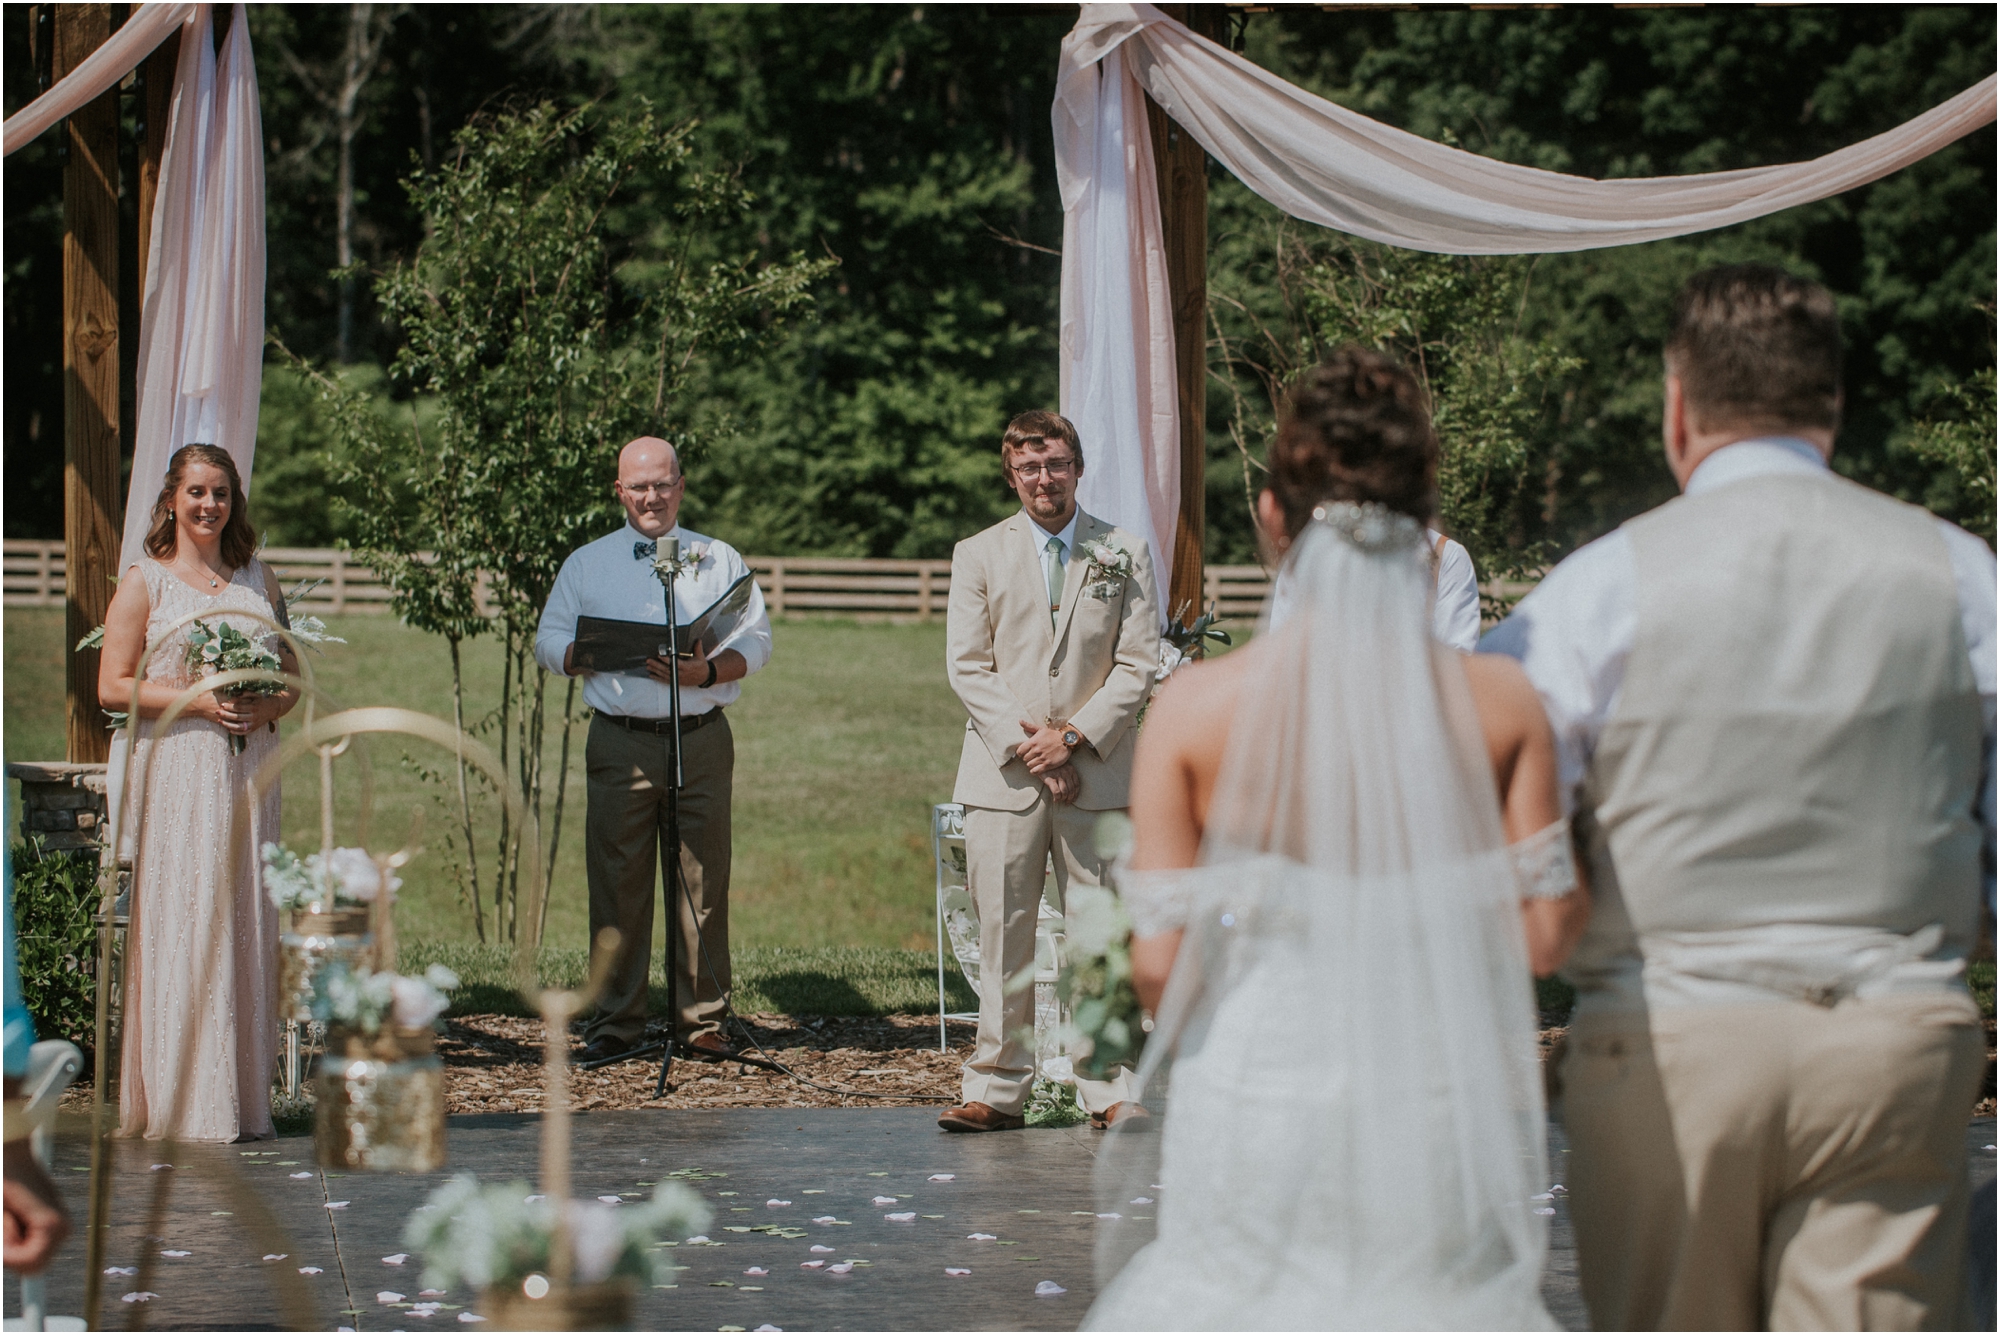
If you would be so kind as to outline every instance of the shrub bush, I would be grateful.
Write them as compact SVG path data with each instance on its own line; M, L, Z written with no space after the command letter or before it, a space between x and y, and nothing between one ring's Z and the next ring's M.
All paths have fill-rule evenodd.
M15 940L24 1002L34 1020L38 1039L66 1038L90 1054L94 1044L96 948L97 855L86 850L56 851L45 850L40 839L31 835L11 848L12 889Z

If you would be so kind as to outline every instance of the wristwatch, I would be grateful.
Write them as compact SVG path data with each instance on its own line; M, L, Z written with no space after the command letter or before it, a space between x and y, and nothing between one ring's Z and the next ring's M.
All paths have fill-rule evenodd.
M718 668L714 659L708 659L707 664L707 672L706 677L702 684L702 688L706 689L715 686L718 676Z
M1074 750L1083 740L1082 736L1072 725L1064 724L1061 734L1061 740L1066 747Z

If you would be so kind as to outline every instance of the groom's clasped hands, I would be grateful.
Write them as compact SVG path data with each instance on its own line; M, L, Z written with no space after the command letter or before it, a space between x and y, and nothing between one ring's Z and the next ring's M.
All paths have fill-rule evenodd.
M1064 743L1062 728L1052 725L1038 725L1024 718L1020 723L1027 740L1017 746L1016 753L1031 773L1043 783L1053 801L1065 805L1073 803L1080 793L1080 778L1070 758L1070 747Z

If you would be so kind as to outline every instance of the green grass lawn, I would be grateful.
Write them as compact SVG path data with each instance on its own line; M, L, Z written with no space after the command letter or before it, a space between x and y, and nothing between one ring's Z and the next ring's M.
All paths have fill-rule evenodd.
M944 677L944 623L893 625L784 620L774 626L775 655L730 711L737 744L731 917L733 942L747 952L773 948L870 948L869 977L903 976L927 961L895 962L894 951L930 948L933 939L929 807L949 798L965 718ZM406 943L445 946L475 942L472 910L453 868L456 807L442 787L419 776L411 760L442 769L450 757L422 743L380 738L371 747L374 798L370 845L384 851L403 840L414 808L425 808L424 853L405 869L397 930ZM331 629L350 643L330 646L315 662L320 685L344 706L396 705L451 719L450 670L446 644L383 615L341 618ZM4 751L8 761L62 758L62 612L14 607L4 617ZM547 944L580 959L588 927L581 833L584 785L581 724L570 747L569 788L549 906ZM304 763L286 774L285 832L295 849L318 847L318 790L313 767ZM502 665L497 645L486 640L466 646L469 718L496 705ZM336 785L341 841L352 840L359 804L357 766L346 762ZM482 865L490 865L496 825L490 810L481 814ZM560 725L549 728L546 784L553 793ZM876 1009L909 988L869 985ZM552 683L551 715L560 714L562 682Z

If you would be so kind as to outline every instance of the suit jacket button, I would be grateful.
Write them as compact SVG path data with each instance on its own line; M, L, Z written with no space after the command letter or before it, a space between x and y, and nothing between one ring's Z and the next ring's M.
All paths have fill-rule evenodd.
M1049 674L1053 678L1059 677L1060 668L1051 668Z

